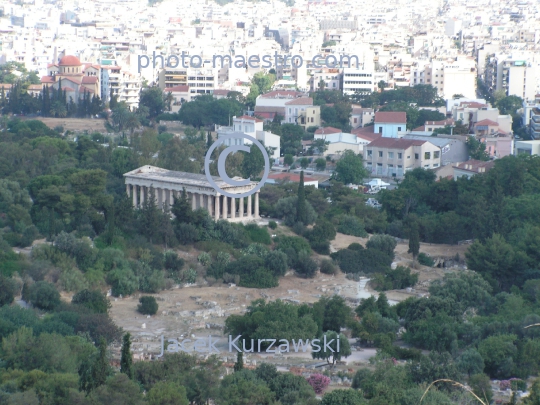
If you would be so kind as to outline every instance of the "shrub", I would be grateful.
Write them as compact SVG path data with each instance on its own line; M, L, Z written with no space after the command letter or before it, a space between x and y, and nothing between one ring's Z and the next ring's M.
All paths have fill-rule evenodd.
M243 287L252 288L273 288L278 286L278 282L276 277L267 269L263 267L260 267L253 271L246 273L240 275L240 281L238 285Z
M275 229L277 228L277 223L275 221L271 220L270 222L269 220L268 226L269 228L274 230Z
M394 237L387 235L382 235L381 234L372 236L366 243L366 248L370 248L379 250L394 258L394 250L397 245L397 243Z
M373 275L371 284L376 291L383 291L393 289L402 289L414 286L418 281L418 274L412 274L410 268L402 266L397 266L397 268L393 270L389 267L385 273L378 273Z
M296 222L292 227L293 232L298 235L301 236L305 233L307 228L305 227L303 223L299 222Z
M418 256L418 262L422 265L432 267L435 263L433 259L425 253L421 252Z
M124 296L133 294L137 290L139 286L139 279L135 275L132 270L128 267L122 267L112 270L107 276L107 282L111 285L112 289L112 295L115 296L123 295Z
M321 395L326 389L330 383L330 378L324 375L320 374L311 374L307 379L308 382L312 387L317 395Z
M165 269L169 270L172 272L176 272L181 270L185 263L183 259L178 257L178 256L179 255L172 251L169 251L164 254L164 265Z
M347 249L355 251L360 251L364 250L364 248L361 244L354 242L350 244Z
M52 310L56 308L61 302L59 293L53 284L43 281L41 281L34 284L28 288L28 300L31 304L40 309L47 310Z
M338 269L337 268L334 264L332 260L327 259L323 259L320 264L320 269L321 273L326 274L332 275L336 274Z
M110 302L105 295L99 291L95 290L90 290L86 289L79 292L73 296L72 301L73 304L78 304L86 307L97 313L107 313L111 306Z
M298 259L295 268L296 272L300 275L307 278L314 278L317 268L317 263L310 257L309 253L305 252L300 252L298 255Z
M247 232L247 234L252 243L257 243L264 244L268 245L272 243L270 235L265 227L260 227L256 224L249 224L244 227Z
M0 306L7 305L11 304L14 300L14 288L15 286L13 281L9 278L5 277L0 274Z
M204 266L208 266L209 265L211 261L211 257L208 253L204 252L203 252L198 256L197 260Z
M158 305L155 298L152 296L144 296L139 299L139 304L137 308L138 312L145 315L154 315L157 313L158 309Z
M317 241L310 241L310 245L313 250L318 253L322 255L329 255L330 253L330 244L328 240L321 240Z
M189 268L189 269L183 272L183 279L186 283L191 284L196 283L197 273L193 268Z
M288 266L288 259L286 254L281 251L270 251L264 258L264 264L267 269L271 271L273 275L277 277L284 276L287 270Z
M368 235L365 229L364 224L362 220L355 216L348 215L344 215L341 219L339 225L337 229L339 233L340 232L344 234L349 235L360 237L367 237Z

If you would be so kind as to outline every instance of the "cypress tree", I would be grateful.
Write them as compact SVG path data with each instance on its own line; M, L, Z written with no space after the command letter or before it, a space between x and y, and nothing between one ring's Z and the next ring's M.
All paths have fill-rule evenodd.
M131 336L129 332L123 336L123 342L121 352L120 372L127 374L130 379L133 379L133 374L132 357L130 349L131 347Z
M191 223L193 218L193 214L191 204L187 197L187 193L184 187L180 198L175 198L171 210L175 218L175 223L179 224L182 223Z
M106 380L111 374L111 368L107 356L107 346L104 338L100 338L99 347L96 355L82 363L79 369L79 381L80 389L88 394L96 388L104 384Z
M307 213L305 196L304 181L304 171L301 171L300 176L300 180L297 194L298 198L297 203L297 211L296 216L297 222L300 222L307 226Z
M154 188L151 186L146 197L141 210L141 229L147 236L150 242L153 243L153 239L159 232L159 228L161 227L160 216L160 211L156 203L156 197Z
M243 352L239 351L237 355L237 360L234 366L234 371L236 372L241 370L244 368L243 359Z
M419 253L420 245L418 225L419 224L415 221L411 223L411 224L409 232L409 246L408 253L411 253L413 256L413 264L416 259Z

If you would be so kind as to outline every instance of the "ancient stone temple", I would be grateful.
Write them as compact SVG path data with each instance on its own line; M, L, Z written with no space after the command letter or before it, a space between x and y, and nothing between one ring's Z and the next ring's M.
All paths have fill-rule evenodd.
M154 189L156 204L162 208L173 206L173 198L179 198L185 188L189 201L191 201L193 210L200 208L207 209L209 213L215 220L224 219L237 222L250 220L259 218L259 191L247 197L233 198L222 195L210 184L204 174L200 174L172 171L153 166L146 165L124 174L128 197L132 198L134 207L139 208L150 195L150 190ZM236 194L246 193L256 187L258 183L252 182L245 186L236 186L230 185L218 177L213 176L214 181L223 190L229 193Z

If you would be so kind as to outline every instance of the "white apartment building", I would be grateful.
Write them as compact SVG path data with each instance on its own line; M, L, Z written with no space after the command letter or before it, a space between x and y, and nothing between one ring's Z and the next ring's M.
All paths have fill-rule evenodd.
M246 134L260 141L266 148L270 148L274 151L270 157L272 159L279 159L281 151L280 150L280 137L263 129L263 121L254 117L246 116L236 117L235 115L233 118L232 126L216 126L216 131L218 135L218 139L226 135L237 135L239 138L231 138L223 142L226 146L237 145L250 145L253 143L242 136Z
M213 90L219 88L218 83L219 69L210 67L208 68L169 68L160 69L158 83L159 87L164 90L181 85L188 85L190 89L190 93L194 95L205 94L212 94Z
M540 66L525 55L513 57L510 55L504 55L500 57L493 56L488 60L485 72L485 81L492 92L499 90L504 90L507 96L514 95L520 97L525 100L534 100L539 88L540 70Z
M101 68L105 68L109 71L108 75L109 87L112 91L113 95L118 95L118 102L125 101L128 106L132 111L138 108L139 104L139 96L142 86L141 78L138 76L122 70L120 66L104 66Z
M358 92L366 94L373 92L377 87L377 85L374 81L374 74L373 70L368 70L352 68L343 68L343 83L342 81L343 94L350 95L354 94Z

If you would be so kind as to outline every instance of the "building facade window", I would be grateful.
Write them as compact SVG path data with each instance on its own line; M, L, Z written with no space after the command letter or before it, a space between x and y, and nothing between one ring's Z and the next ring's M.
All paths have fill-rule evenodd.
M434 154L434 158L436 159L440 157L440 151L435 151Z
M424 159L429 160L431 157L431 153L429 152L425 152L424 157Z
M368 157L372 157L372 150L367 150L367 155Z
M415 159L418 160L419 158L419 154L415 153Z
M394 157L394 152L388 152L388 157L389 159L393 159Z
M381 151L379 151L379 157L382 158L383 156L383 152Z
M397 153L398 159L402 159L402 153L398 153L398 155Z

